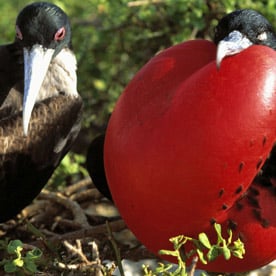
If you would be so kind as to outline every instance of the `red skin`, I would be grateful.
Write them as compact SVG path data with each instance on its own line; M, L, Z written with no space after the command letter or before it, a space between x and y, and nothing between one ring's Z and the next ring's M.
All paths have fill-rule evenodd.
M104 152L106 174L115 203L128 226L142 243L155 254L161 249L172 248L168 238L181 234L196 237L201 232L206 232L210 235L214 231L210 222L214 219L226 229L230 218L237 222L236 237L240 232L245 241L246 253L244 260L239 260L233 257L227 262L221 258L201 268L213 271L228 272L248 271L266 264L276 258L276 222L274 217L276 212L275 195L264 192L257 198L262 204L262 210L270 224L265 228L260 224L260 220L253 215L252 206L245 207L238 211L235 204L249 187L256 174L267 157L275 141L276 107L276 52L265 46L253 46L239 54L224 59L218 71L215 64L216 46L205 39L186 42L167 49L150 60L136 75L122 94L111 117L107 131ZM267 199L272 204L265 204Z

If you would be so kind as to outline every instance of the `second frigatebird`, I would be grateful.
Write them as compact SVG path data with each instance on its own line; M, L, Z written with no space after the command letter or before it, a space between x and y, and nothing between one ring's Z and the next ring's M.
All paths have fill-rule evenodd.
M239 53L251 45L264 45L276 50L276 35L271 25L266 18L256 11L248 9L234 11L228 14L221 19L215 29L214 43L218 44L217 57L217 66L220 67L221 62L225 57ZM106 197L112 201L112 197L106 177L103 158L104 152L104 143L105 135L103 134L94 139L91 143L88 149L86 163L87 169L97 189ZM256 182L266 186L272 186L271 179L276 179L276 167L275 163L276 157L276 144L270 154L270 156L266 161L261 171L256 176L255 180Z
M44 2L36 2L25 7L19 14L16 21L16 36L14 42L0 47L0 155L0 223L13 217L34 199L44 186L63 157L68 151L79 133L82 108L82 101L77 91L76 62L75 56L71 49L71 30L68 18L64 11L55 5Z

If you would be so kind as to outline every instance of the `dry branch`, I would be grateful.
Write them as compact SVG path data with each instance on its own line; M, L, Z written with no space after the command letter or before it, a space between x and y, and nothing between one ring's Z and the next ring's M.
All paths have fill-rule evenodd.
M83 229L67 233L62 235L58 235L58 234L48 239L48 242L54 243L58 243L61 242L65 240L73 240L86 238L95 236L96 235L107 232L106 225L107 224L103 224L95 226L90 226L83 228ZM109 224L113 232L117 232L122 230L127 227L126 226L123 220L116 220L118 221L109 222ZM36 241L35 244L40 243L40 241Z
M87 177L81 180L76 183L69 186L64 189L64 193L66 196L70 196L80 190L86 188L90 186L92 186L92 181L90 177Z
M40 193L39 197L43 199L47 199L55 202L62 205L71 211L74 217L74 221L85 227L89 225L86 217L84 213L84 211L77 202L71 200L60 193L52 193L46 190L44 190Z

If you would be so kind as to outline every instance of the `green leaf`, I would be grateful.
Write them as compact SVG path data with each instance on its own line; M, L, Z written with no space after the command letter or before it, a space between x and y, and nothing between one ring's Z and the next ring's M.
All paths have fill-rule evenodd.
M231 257L231 252L229 248L225 247L223 247L222 250L223 255L226 260L229 260Z
M173 243L174 249L178 250L179 249L187 242L188 238L183 235L180 235L169 239L170 242Z
M159 267L156 268L155 272L158 273L164 273L164 272L169 270L173 268L173 265L171 264L163 265L165 264L159 263Z
M200 242L207 248L210 249L211 247L211 245L207 235L204 233L200 233L198 237Z
M203 251L199 249L196 250L196 251L200 260L203 264L207 264L207 260L205 259Z
M13 273L17 271L18 269L16 265L14 264L12 263L14 262L9 262L5 264L4 267L5 272L9 273Z
M23 243L19 240L11 240L8 245L7 250L8 253L10 254L14 253L16 254L22 250L23 248Z
M212 246L210 250L208 251L207 256L207 257L209 261L213 261L220 255L220 251L216 246Z
M239 239L235 241L234 242L234 246L233 246L234 248L232 250L232 254L236 257L242 259L243 259L243 255L245 254L245 250L243 242Z
M13 260L13 264L18 267L23 267L24 266L24 262L21 258L17 258Z
M228 240L228 244L231 244L232 240L232 235L233 237L232 232L232 230L230 229L227 230L229 236Z
M214 227L217 234L218 240L218 244L222 242L223 240L221 230L221 225L216 223L214 223Z
M25 262L25 266L24 266L29 272L33 273L37 272L37 267L33 260L26 260Z
M178 253L176 251L166 250L160 250L159 253L161 255L165 255L174 256L174 257L178 256Z
M35 259L33 260L39 259L42 255L42 251L38 248L36 248L32 250L27 252L26 257L26 258L31 259Z

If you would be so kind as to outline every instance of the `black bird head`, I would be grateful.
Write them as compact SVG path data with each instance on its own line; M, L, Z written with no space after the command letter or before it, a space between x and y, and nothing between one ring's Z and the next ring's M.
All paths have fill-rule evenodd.
M41 86L46 74L51 61L62 49L66 47L70 48L71 44L71 31L69 21L67 16L58 6L45 2L36 2L25 7L19 14L16 21L16 42L23 48L24 60L24 89L23 112L23 124L24 134L27 135L29 120Z
M219 67L224 57L236 54L254 44L257 45L264 45L272 48L276 50L276 36L272 26L264 16L257 12L248 8L243 10L238 10L231 13L222 18L215 29L214 42L218 45L217 54L217 66Z

